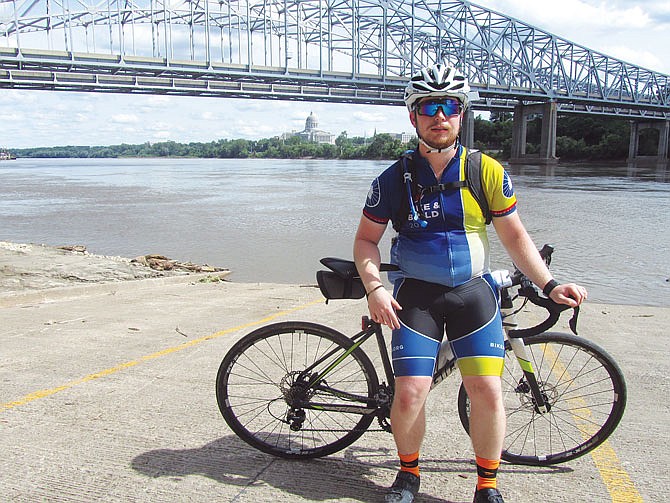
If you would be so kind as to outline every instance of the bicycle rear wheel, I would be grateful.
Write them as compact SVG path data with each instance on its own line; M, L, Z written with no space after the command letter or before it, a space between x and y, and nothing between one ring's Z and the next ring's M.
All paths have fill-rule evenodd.
M626 387L622 372L614 360L601 348L593 342L568 334L547 332L524 341L540 388L549 408L548 412L541 413L536 406L525 378L511 347L506 343L506 360L502 383L507 422L502 458L510 463L543 466L570 461L591 451L607 439L616 428L623 415L626 403ZM469 404L466 391L462 385L459 391L458 405L461 421L467 432L469 426Z
M372 405L379 386L376 372L373 365L361 348L357 348L342 360L337 362L354 343L342 334L325 326L303 322L285 322L266 326L256 330L238 341L225 356L218 371L216 382L216 393L219 409L230 428L243 440L261 451L284 458L312 458L328 455L347 447L362 435L375 417L374 413L363 415L345 411L322 410L299 405L308 402L326 407L340 405L342 409ZM318 388L309 387L301 373L325 355L334 351L332 355L309 372L308 378L322 372L331 365L336 365L326 376Z

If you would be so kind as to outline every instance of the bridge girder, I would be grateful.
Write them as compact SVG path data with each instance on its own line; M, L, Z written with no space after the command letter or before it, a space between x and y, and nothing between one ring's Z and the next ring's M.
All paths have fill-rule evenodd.
M0 0L0 72L0 86L37 88L223 95L228 96L399 104L405 79L420 67L443 59L463 69L483 98L476 108L509 109L519 102L556 101L560 111L670 119L670 77L593 51L523 22L463 0L291 0ZM139 78L130 85L115 87L113 82L100 82L106 74ZM90 76L91 82L63 84L67 73ZM149 76L166 81L159 86L144 85L140 79ZM217 82L235 83L238 87L214 91ZM33 80L20 73L28 71L49 73ZM287 93L276 89L283 84L300 88ZM251 83L266 86L255 94L248 89ZM337 91L350 90L350 95L338 98ZM192 87L174 80L194 80ZM318 93L305 92L305 87L318 88Z

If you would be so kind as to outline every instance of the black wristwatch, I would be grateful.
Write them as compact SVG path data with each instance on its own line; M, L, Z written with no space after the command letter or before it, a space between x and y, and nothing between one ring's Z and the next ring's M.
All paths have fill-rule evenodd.
M545 296L548 297L555 287L559 286L560 283L555 280L556 279L552 279L543 287L542 291Z

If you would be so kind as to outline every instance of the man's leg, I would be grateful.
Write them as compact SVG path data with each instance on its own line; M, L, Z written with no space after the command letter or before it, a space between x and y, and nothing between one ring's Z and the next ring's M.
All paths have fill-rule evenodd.
M496 487L497 469L499 465L504 437L506 420L502 395L501 375L503 371L505 354L504 347L504 333L496 295L486 277L460 285L444 298L459 308L449 312L446 318L447 333L470 400L470 409L469 431L477 462L478 481L475 496L475 503L499 503L503 501Z
M496 376L463 376L463 382L469 397L471 410L469 423L470 433L475 455L488 459L500 459L504 438L506 421L501 388L501 379Z
M420 488L419 467L419 451L425 434L425 402L430 389L436 359L444 329L442 317L427 311L424 305L432 303L431 298L438 297L446 287L408 279L396 285L396 297L403 308L398 314L401 321L401 328L393 330L391 341L392 350L391 354L395 378L395 386L390 420L394 438L400 459L400 469L392 486L386 497L386 502L401 503L411 503Z
M496 489L496 479L504 438L506 421L501 390L501 379L496 376L463 376L463 381L470 400L470 408L469 431L476 458L478 475L477 491L489 494L495 499L481 499L481 501L502 501Z
M395 381L394 397L391 410L391 423L394 438L399 454L410 454L419 451L425 432L425 403L432 381L432 377L422 376L398 376Z
M391 503L411 503L414 499L414 495L418 492L420 484L419 471L419 452L425 431L425 402L433 378L426 376L398 376L395 381L394 397L391 409L391 424L394 438L400 459L400 469L390 490L385 497L385 501Z

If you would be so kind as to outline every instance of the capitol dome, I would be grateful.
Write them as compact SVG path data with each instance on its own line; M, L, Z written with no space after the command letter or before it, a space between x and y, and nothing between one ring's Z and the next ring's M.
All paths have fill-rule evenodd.
M305 128L302 132L285 133L281 136L288 138L292 136L298 136L306 141L320 143L335 144L336 136L329 132L318 129L318 120L316 115L311 111L305 122Z
M317 118L312 111L308 117L307 117L305 125L305 130L307 131L311 130L318 129L318 122Z

